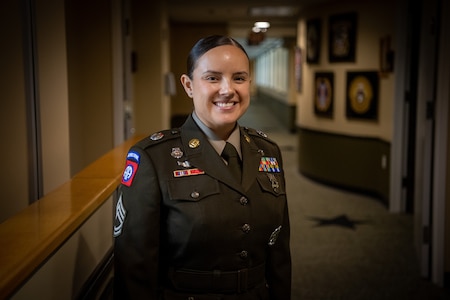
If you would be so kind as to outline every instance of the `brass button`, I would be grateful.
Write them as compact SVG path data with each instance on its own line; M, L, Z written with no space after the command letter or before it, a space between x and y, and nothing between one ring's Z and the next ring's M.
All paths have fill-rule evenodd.
M190 196L194 199L195 199L199 198L200 194L199 192L195 191L193 192L192 192Z
M244 250L242 250L239 254L239 255L242 259L246 259L248 256L248 252Z

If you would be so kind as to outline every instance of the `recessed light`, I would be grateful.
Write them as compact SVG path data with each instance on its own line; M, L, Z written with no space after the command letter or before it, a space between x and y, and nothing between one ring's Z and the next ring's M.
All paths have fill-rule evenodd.
M258 21L260 22L256 22L255 21L254 26L261 29L268 29L270 27L270 23L268 22L262 21Z

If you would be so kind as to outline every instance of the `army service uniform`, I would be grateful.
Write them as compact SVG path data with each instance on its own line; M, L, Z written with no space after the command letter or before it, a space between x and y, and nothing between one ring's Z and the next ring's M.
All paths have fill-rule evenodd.
M290 299L291 281L291 260L289 246L290 229L282 159L279 148L261 132L246 128L240 127L242 159L242 183L237 182L223 161L190 115L182 128L159 132L137 143L128 153L117 205L114 228L115 242L115 299L211 300L216 299L250 300L259 299L285 300Z

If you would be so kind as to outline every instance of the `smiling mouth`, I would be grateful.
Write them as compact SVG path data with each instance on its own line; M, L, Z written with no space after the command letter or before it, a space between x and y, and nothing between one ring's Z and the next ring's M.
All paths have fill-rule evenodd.
M238 103L236 102L215 102L214 104L219 107L224 108L228 108L233 106Z

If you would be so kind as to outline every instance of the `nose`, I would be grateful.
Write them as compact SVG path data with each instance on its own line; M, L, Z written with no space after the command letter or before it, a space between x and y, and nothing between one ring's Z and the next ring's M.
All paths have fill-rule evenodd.
M220 95L224 95L226 96L232 94L233 94L233 90L232 81L228 79L224 78L223 78L220 85L220 89L219 91Z

